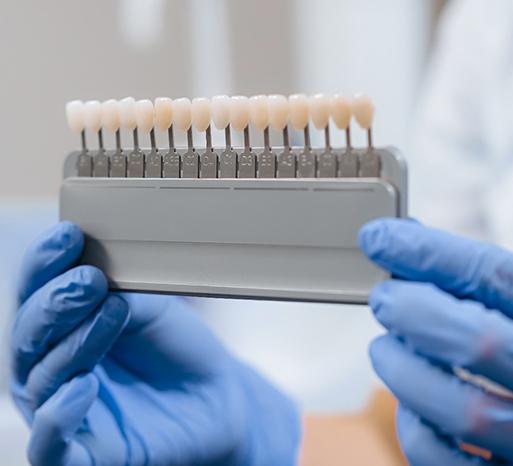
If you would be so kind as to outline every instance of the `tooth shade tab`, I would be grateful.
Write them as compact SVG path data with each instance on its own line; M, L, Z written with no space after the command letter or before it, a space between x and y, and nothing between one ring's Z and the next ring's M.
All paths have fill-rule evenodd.
M252 96L249 100L250 119L253 126L258 130L263 130L269 125L268 104L268 99L266 95L258 95L256 96Z
M322 94L317 94L309 98L309 103L310 111L310 115L313 123L316 128L320 130L324 129L328 126L331 113L330 99L326 96Z
M78 100L74 100L67 103L65 108L67 121L69 127L73 132L78 133L82 132L85 128L84 113L84 105L82 101Z
M355 118L359 125L364 129L370 129L372 126L375 112L375 108L371 98L363 94L358 94L354 96L352 104L352 110Z
M191 128L192 122L192 114L191 107L192 107L190 99L184 97L174 100L173 119L173 123L180 131L187 132Z
M331 116L335 124L338 129L347 129L350 125L352 114L352 101L348 97L341 95L337 94L332 98L331 105Z
M211 119L211 104L210 99L203 97L198 98L194 98L192 101L192 121L197 131L201 132L205 132L210 125Z
M249 122L250 113L249 108L249 99L245 96L234 96L231 98L230 111L230 122L235 131L242 131L248 126Z
M212 98L211 105L212 118L215 125L217 129L222 130L226 128L230 123L230 108L231 100L229 96L225 95L217 95Z
M119 104L117 100L113 99L110 99L102 103L101 108L101 122L102 126L110 132L115 133L119 129L120 125L120 121Z
M101 114L101 105L99 101L95 100L85 102L84 111L85 126L90 132L96 133L100 130L102 125Z
M142 100L138 100L135 105L136 121L138 129L142 132L146 134L150 132L154 125L154 112L153 103L149 100L146 99Z
M132 97L127 97L119 101L120 124L123 128L127 130L132 131L137 127L135 107L135 99Z
M289 102L290 122L292 126L296 130L302 130L308 125L309 119L309 101L307 96L303 94L294 94L289 96Z
M289 103L286 97L282 95L270 95L268 98L268 103L269 121L271 126L274 130L281 131L286 127L288 122L289 116Z
M167 131L172 124L173 120L173 102L171 98L165 97L157 97L154 102L155 122L156 126L158 127L160 131Z

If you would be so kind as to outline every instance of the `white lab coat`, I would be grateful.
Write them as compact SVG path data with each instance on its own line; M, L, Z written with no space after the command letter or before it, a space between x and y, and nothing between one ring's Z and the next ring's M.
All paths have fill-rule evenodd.
M478 238L493 241L513 249L513 4L512 0L455 0L448 7L441 23L430 68L425 84L410 154L412 213L432 225Z

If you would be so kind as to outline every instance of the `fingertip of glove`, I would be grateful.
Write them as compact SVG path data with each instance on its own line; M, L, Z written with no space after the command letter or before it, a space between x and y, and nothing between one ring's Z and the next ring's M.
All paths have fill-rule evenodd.
M75 386L74 389L79 393L88 398L92 397L96 397L99 390L99 381L97 377L94 373L88 373L86 374L82 374L75 377L72 382L75 382Z
M389 242L389 224L390 220L386 219L376 219L378 220L373 220L365 224L360 230L358 236L358 244L361 250L371 259L377 258L387 246Z
M83 405L89 405L97 396L99 389L99 379L92 373L85 373L78 375L68 382L62 385L53 397L46 403L55 408L65 406L67 410L71 408L70 403L76 407ZM39 409L44 409L46 405L44 405Z
M390 341L391 337L387 334L380 336L376 338L370 343L369 348L369 355L373 366L378 375L382 374L384 362L386 362L386 354L389 350L390 346Z
M63 257L62 254L67 257L72 261L78 257L82 251L84 243L84 237L80 228L74 223L67 221L61 221L48 230L43 234L42 238L32 244L32 249L36 252L52 251L58 255L58 257Z
M412 240L418 228L423 226L419 222L413 219L395 218L381 218L366 223L360 230L358 236L358 244L362 251L372 260L380 259L385 253L390 251L393 244L393 240L397 238L407 241ZM401 234L406 234L405 238Z
M78 245L82 245L84 241L84 237L82 232L80 228L75 224L69 221L61 221L57 226L57 230L60 235L61 243L65 248L69 248Z
M377 317L384 301L389 294L389 290L391 286L391 280L387 280L380 283L373 288L369 296L368 302L369 306L372 310L376 317Z
M124 326L128 320L130 315L130 310L127 302L120 296L115 294L111 294L106 299L103 312L105 317L111 321L115 323L119 323Z
M85 294L99 294L103 295L107 293L108 289L108 282L106 277L102 271L95 266L87 265L81 265L70 271L71 273L70 282L81 285L83 288Z

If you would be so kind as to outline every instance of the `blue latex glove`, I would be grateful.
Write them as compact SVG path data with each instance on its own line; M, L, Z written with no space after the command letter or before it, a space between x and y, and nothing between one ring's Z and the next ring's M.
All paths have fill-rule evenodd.
M360 244L364 252L378 265L391 272L395 279L380 284L373 290L369 302L377 318L389 331L387 335L376 340L371 346L371 357L377 372L401 403L398 415L398 430L403 449L412 466L456 466L513 464L513 398L500 397L461 379L454 374L453 368L463 368L474 374L483 376L513 391L513 254L497 247L465 239L425 227L418 223L406 220L378 220L366 225L360 233ZM463 441L492 451L495 458L488 461L463 453L459 447Z
M189 307L185 299L154 295L109 293L105 277L98 269L88 266L75 266L83 247L84 238L78 227L64 221L30 247L24 262L20 291L20 306L12 332L13 375L12 392L16 402L32 429L28 453L31 464L44 466L141 465L295 465L300 434L298 413L293 403L250 368L232 357Z

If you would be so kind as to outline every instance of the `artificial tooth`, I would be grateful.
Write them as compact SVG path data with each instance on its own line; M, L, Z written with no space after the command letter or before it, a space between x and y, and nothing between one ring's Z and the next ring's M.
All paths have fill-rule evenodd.
M65 108L66 112L67 122L69 127L73 132L77 133L81 133L85 129L84 112L84 105L82 101L78 100L74 100L67 103Z
M163 132L167 131L168 135L168 142L170 153L174 151L173 118L173 102L171 98L165 97L159 97L154 100L155 123L159 130Z
M259 178L275 178L276 166L275 155L271 152L269 133L269 120L268 97L265 95L257 95L250 98L250 121L257 131L263 131L264 141L264 150L257 155L258 175Z
M188 149L182 156L182 177L187 178L197 178L199 174L199 164L197 155L195 152L193 141L192 126L192 104L189 98L179 98L174 101L173 124L181 131L187 133L187 141Z
M91 100L86 102L84 106L84 116L85 126L87 130L93 133L99 133L102 127L101 110L101 105L99 101L95 100Z
M231 105L231 98L226 95L217 95L212 98L211 104L212 118L214 124L218 130L224 130L225 134L225 150L219 155L219 178L236 178L237 160L237 156L231 145L230 111Z

